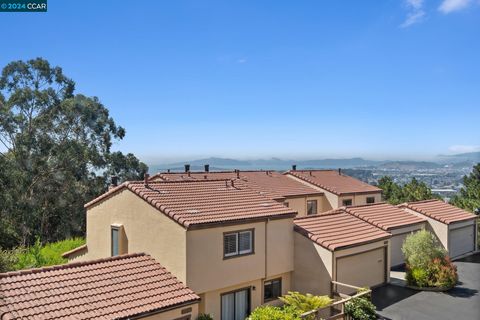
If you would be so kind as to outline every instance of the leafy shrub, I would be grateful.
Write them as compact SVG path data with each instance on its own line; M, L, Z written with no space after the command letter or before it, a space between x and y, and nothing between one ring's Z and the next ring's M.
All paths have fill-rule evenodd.
M419 268L426 269L434 258L441 258L445 256L445 250L439 245L438 241L434 235L430 232L425 230L420 231L412 234L407 237L403 244L402 249L407 265L408 265L413 269Z
M197 318L197 320L213 320L213 317L209 314L200 314Z
M420 268L415 268L411 270L411 272L412 278L417 287L428 287L431 283L429 270Z
M360 297L354 298L345 304L345 314L349 316L354 320L366 320L377 319L376 312L376 308L374 304L370 300L371 298L369 294L367 294ZM365 291L369 288L362 288L357 291L358 294Z
M407 265L406 272L406 280L409 285L421 287L432 287L451 288L457 283L458 277L456 268L447 256L445 250L439 246L437 241L433 234L427 231L423 230L412 235L408 236L403 245L402 250L405 256Z
M248 319L251 320L300 320L300 312L291 306L278 307L274 306L266 305L268 306L262 306L255 309L252 313Z
M332 303L332 299L327 296L316 296L308 293L304 295L298 292L288 292L288 294L279 299L288 306L290 306L302 313L309 311L318 309L329 305Z
M17 258L13 251L5 250L0 249L0 273L7 272L13 270L14 270L14 265L16 264Z
M451 262L451 260L447 257L443 259L437 259L433 261L432 266L435 267L436 280L434 284L435 286L445 288L452 288L458 281L457 267Z

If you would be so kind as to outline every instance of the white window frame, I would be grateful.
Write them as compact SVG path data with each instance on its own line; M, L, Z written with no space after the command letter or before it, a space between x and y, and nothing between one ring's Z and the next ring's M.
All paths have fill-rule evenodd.
M254 253L254 229L250 229L246 230L242 230L230 232L225 232L223 235L223 243L224 247L223 254L224 258L230 258L235 257L252 254ZM231 235L235 235L235 241L236 245L235 252L226 253L225 242L225 237L229 236L233 236ZM240 250L240 235L242 234L248 234L250 235L249 240L249 248L245 250Z

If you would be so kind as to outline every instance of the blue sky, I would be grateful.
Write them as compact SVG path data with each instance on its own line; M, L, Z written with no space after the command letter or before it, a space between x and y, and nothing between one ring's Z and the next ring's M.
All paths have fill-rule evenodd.
M429 159L435 155L480 150L480 0L262 1L71 1L49 0L48 13L0 13L1 42L0 47L0 67L11 61L40 56L61 67L77 84L77 92L98 97L109 108L114 119L127 130L127 137L114 145L116 149L134 153L149 164L212 156L231 157L242 159L277 157L293 159L360 156L372 159Z

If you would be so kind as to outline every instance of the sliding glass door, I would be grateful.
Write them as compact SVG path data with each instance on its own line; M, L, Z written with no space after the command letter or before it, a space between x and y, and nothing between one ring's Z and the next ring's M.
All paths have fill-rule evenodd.
M221 320L244 320L249 315L250 311L250 289L244 289L229 293L221 295L221 305L222 315Z

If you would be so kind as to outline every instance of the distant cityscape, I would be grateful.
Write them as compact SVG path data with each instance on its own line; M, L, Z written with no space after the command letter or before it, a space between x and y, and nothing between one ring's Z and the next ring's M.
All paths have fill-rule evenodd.
M264 160L240 160L221 158L210 158L167 164L150 165L150 173L155 173L166 170L177 171L184 171L184 164L189 164L192 171L204 171L204 164L209 164L212 171L231 170L235 169L244 170L272 170L283 171L291 169L291 164L296 164L298 169L336 169L341 168L347 174L368 183L375 185L382 176L390 176L396 183L403 184L408 182L413 178L425 183L436 193L447 199L456 194L462 187L463 177L471 172L474 165L480 162L480 152L473 152L453 155L439 155L432 161L377 161L360 158L338 159L304 160L300 161L279 159L275 158Z

